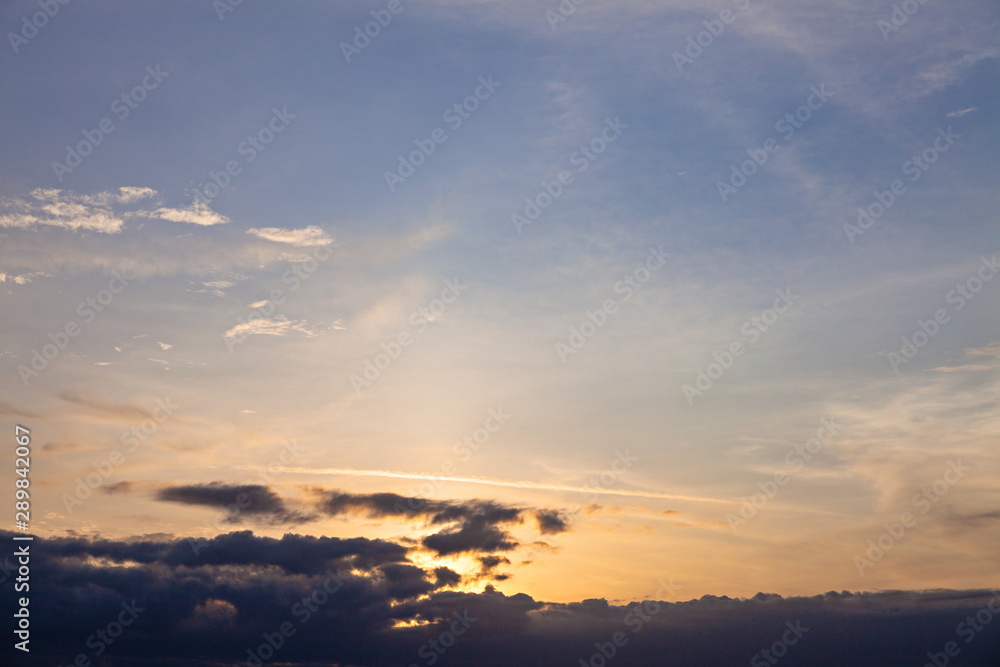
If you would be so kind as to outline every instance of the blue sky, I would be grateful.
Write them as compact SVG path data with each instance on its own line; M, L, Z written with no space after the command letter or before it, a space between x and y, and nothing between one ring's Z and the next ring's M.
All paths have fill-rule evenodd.
M830 590L969 588L996 584L1000 460L997 456L1000 280L988 282L999 246L996 154L1000 139L996 4L929 0L885 37L877 22L892 21L893 3L783 2L585 2L553 27L545 16L558 2L402 1L400 11L348 63L343 48L388 2L247 2L220 16L211 2L67 4L15 52L8 36L2 50L0 194L3 420L33 425L38 443L34 529L42 535L215 537L212 508L164 504L164 488L246 482L294 439L304 450L266 484L293 506L312 507L318 487L409 496L500 406L512 416L469 458L432 492L440 501L479 498L564 512L573 526L531 550L531 522L517 528L523 545L497 589L565 603L586 598L637 599L667 574L684 581L688 595L811 595ZM76 484L167 396L180 406L78 508L66 506ZM827 418L839 429L745 526L730 520ZM397 539L426 532L427 526L385 517L324 516L295 528L312 534ZM859 572L855 558L907 510L920 520L881 563ZM389 189L385 176L440 128L445 137L405 181ZM922 515L913 498L960 460L970 468ZM69 174L53 168L107 117L115 126ZM511 223L563 171L573 178L529 226ZM77 308L107 288L115 270L135 276L91 322ZM863 235L844 232L894 183L905 188ZM683 392L736 342L746 349L700 395ZM31 375L32 356L73 321L81 330L55 358ZM351 382L402 334L412 339L367 387ZM732 18L680 72L674 61L726 9ZM558 351L610 299L615 311L570 355ZM725 200L718 189L752 154L768 158ZM5 33L17 31L38 5L19 1L0 8ZM475 562L420 552L410 556L423 567L440 562L468 577ZM895 356L941 310L945 314L912 359ZM193 202L229 163L234 173L206 207ZM610 475L587 512L573 512L602 473ZM626 447L639 463L612 475L609 467ZM477 107L455 128L446 112L462 102ZM250 523L257 535L279 537L288 525ZM796 295L784 313L771 312L778 289ZM917 173L904 164L927 151L934 161ZM777 124L798 111L805 120L790 134ZM644 274L652 247L670 257ZM123 119L114 100L141 96ZM273 139L255 153L244 147L250 136ZM648 277L625 299L625 276ZM579 155L615 136L593 160ZM463 286L449 304L446 280Z

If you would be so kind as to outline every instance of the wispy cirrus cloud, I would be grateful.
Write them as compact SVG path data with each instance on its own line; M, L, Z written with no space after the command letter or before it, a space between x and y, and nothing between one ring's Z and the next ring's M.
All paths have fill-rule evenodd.
M17 275L0 272L0 283L5 283L9 282L18 285L25 285L31 282L33 278L41 276L48 277L51 275L43 272L31 272Z
M110 192L102 192L95 195L80 195L67 191L37 188L27 198L13 197L0 201L0 227L19 229L36 229L41 226L53 227L75 231L87 231L108 234L115 234L121 232L125 221L123 215L112 210L112 205L125 199L138 198L148 194L144 192L120 192L117 196Z
M183 209L161 207L152 211L142 210L122 210L122 206L157 197L159 192L151 188L126 186L114 191L103 191L91 194L79 194L68 190L39 188L32 190L27 197L11 197L0 200L0 227L19 229L36 229L40 227L51 227L75 231L115 234L122 232L128 218L141 217L208 226L229 222L229 218L213 211L204 202L194 202L190 207Z
M292 331L297 331L305 334L310 337L318 335L317 331L309 327L305 320L290 320L283 316L268 319L255 319L235 325L224 334L225 339L244 339L253 335L262 335L283 336Z
M574 492L579 493L595 493L594 487L481 477L399 472L388 470L368 470L333 468L315 468L282 466L274 469L284 472L319 475L334 475L406 479L452 481L501 487ZM601 488L599 493L613 495L726 504L732 502L726 499L706 496L699 496L633 489Z
M200 201L196 201L190 206L183 209L162 207L152 211L137 211L134 215L170 221L203 226L212 226L230 222L229 218L214 211L205 203Z
M972 372L992 370L997 368L996 360L1000 360L1000 341L994 341L983 346L975 348L966 348L964 351L966 356L977 357L987 357L987 359L980 363L969 363L956 366L941 366L934 368L926 369L930 372L941 372L945 373L962 372Z
M326 245L334 243L334 239L330 237L318 226L309 226L299 229L291 229L276 227L256 228L248 229L247 233L272 242L289 244L302 247Z
M1000 358L1000 339L989 343L986 345L976 348L966 348L965 352L970 355L985 356L991 356Z
M965 109L952 111L945 115L949 118L955 118L963 116L968 113L974 112L978 110L978 107L970 107Z

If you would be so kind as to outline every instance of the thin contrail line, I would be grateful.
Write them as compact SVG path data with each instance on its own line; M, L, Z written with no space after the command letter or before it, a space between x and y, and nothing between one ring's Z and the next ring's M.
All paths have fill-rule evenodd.
M284 467L265 467L269 471L276 472L321 475L334 475L395 478L432 481L436 480L516 488L603 494L700 502L731 504L733 501L724 499L657 492L551 484L523 481L494 479L479 477L466 477L398 472L385 470L367 470L324 468Z

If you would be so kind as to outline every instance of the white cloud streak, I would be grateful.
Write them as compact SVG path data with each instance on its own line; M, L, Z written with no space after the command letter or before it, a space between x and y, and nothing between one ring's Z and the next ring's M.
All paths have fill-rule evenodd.
M258 228L248 229L247 233L272 242L289 244L302 247L326 245L333 243L334 239L330 237L318 226L310 226L300 229L289 229L276 227Z
M648 491L565 485L513 480L507 480L479 477L468 477L410 473L382 470L366 470L327 468L287 467L272 467L267 470L291 473L318 475L332 475L374 477L456 482L515 488L572 492L589 494L626 496L711 503L733 504L732 500L708 497Z

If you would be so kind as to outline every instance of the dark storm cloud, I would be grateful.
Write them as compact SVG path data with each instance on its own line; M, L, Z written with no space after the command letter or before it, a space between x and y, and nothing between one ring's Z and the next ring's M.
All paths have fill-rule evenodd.
M502 556L483 556L478 558L478 559L481 564L484 571L492 570L502 564L509 564L510 560Z
M538 523L541 534L555 534L568 530L569 525L565 518L557 512L546 510L534 513Z
M520 545L503 526L522 523L527 515L535 515L541 533L560 533L570 529L567 521L555 510L534 510L504 505L490 501L473 500L464 502L407 497L391 493L355 494L334 490L319 490L318 510L334 516L353 513L375 518L393 517L410 518L424 518L431 525L452 525L448 528L423 538L422 544L440 555L451 555L460 553L509 551Z
M264 485L235 485L218 482L205 484L173 486L158 490L156 498L162 501L176 502L191 505L199 505L219 508L227 512L224 523L240 523L246 518L264 518L275 524L291 524L314 520L314 516L290 510L280 496Z
M483 552L508 551L517 547L519 543L507 532L485 518L477 516L473 516L463 519L458 529L439 532L423 538L422 544L440 555L450 555L468 552Z
M375 518L422 518L430 525L443 527L439 532L424 537L420 544L442 556L463 553L509 551L519 546L519 542L508 532L506 526L523 523L525 516L535 516L541 533L548 534L566 532L570 525L557 511L548 509L538 510L507 506L493 501L471 500L467 501L433 500L403 496L391 493L353 494L336 490L312 489L320 497L315 507L319 513L334 516L354 514ZM160 501L215 507L226 512L223 522L240 523L247 519L266 522L273 525L300 523L313 520L318 517L290 509L282 497L265 485L241 485L214 482L206 484L169 486L158 491L156 497Z
M423 516L436 524L457 522L472 517L478 517L493 523L513 522L521 520L522 509L506 506L490 501L471 500L467 501L445 501L403 496L392 493L355 494L335 490L316 489L321 496L320 509L331 515L338 515L348 513L360 513L372 517L408 517Z
M45 553L61 560L72 559L84 560L89 558L104 559L117 566L132 563L143 565L163 565L171 568L233 565L255 567L276 567L290 574L316 575L333 565L346 562L367 568L406 561L407 548L391 542L361 538L344 539L287 534L280 539L254 536L249 530L219 535L212 539L144 540L123 541L96 539L92 540L80 537L46 539Z
M708 596L684 602L647 601L618 606L598 598L570 604L542 603L522 594L504 595L488 584L480 594L441 589L457 581L457 574L442 566L426 571L405 560L407 548L384 541L287 535L281 539L257 537L245 530L206 541L198 558L184 539L92 540L76 537L31 541L31 654L16 654L9 640L0 649L3 664L44 665L69 664L81 653L96 665L92 636L120 617L123 603L143 608L134 622L108 645L100 663L122 667L244 666L250 654L285 623L295 630L273 653L272 665L427 665L431 642L448 643L447 665L577 665L610 646L616 632L625 643L614 647L614 667L746 664L797 628L800 635L788 647L781 664L826 667L849 665L922 665L953 640L960 649L961 664L989 665L1000 655L1000 591L894 591L874 593L832 592L804 599L761 594L749 599ZM14 576L1 583L0 612L9 619L15 610ZM483 555L480 563L502 565L502 556ZM464 623L466 631L459 637L445 635ZM0 542L12 544L12 534L0 531Z
M387 594L394 599L406 599L413 598L429 593L437 588L439 584L428 581L426 572L420 568L409 564L398 563L384 565L379 568L379 572L382 574L387 585L385 589ZM435 581L439 581L439 578L435 577Z
M484 580L495 581L504 581L510 579L510 575L498 572L496 569L502 565L509 565L511 561L507 558L503 556L494 556L481 556L477 558L481 566L481 571L475 580L480 581Z
M436 577L436 583L440 586L450 586L458 584L461 580L461 575L447 567L443 566L434 568L434 573Z

